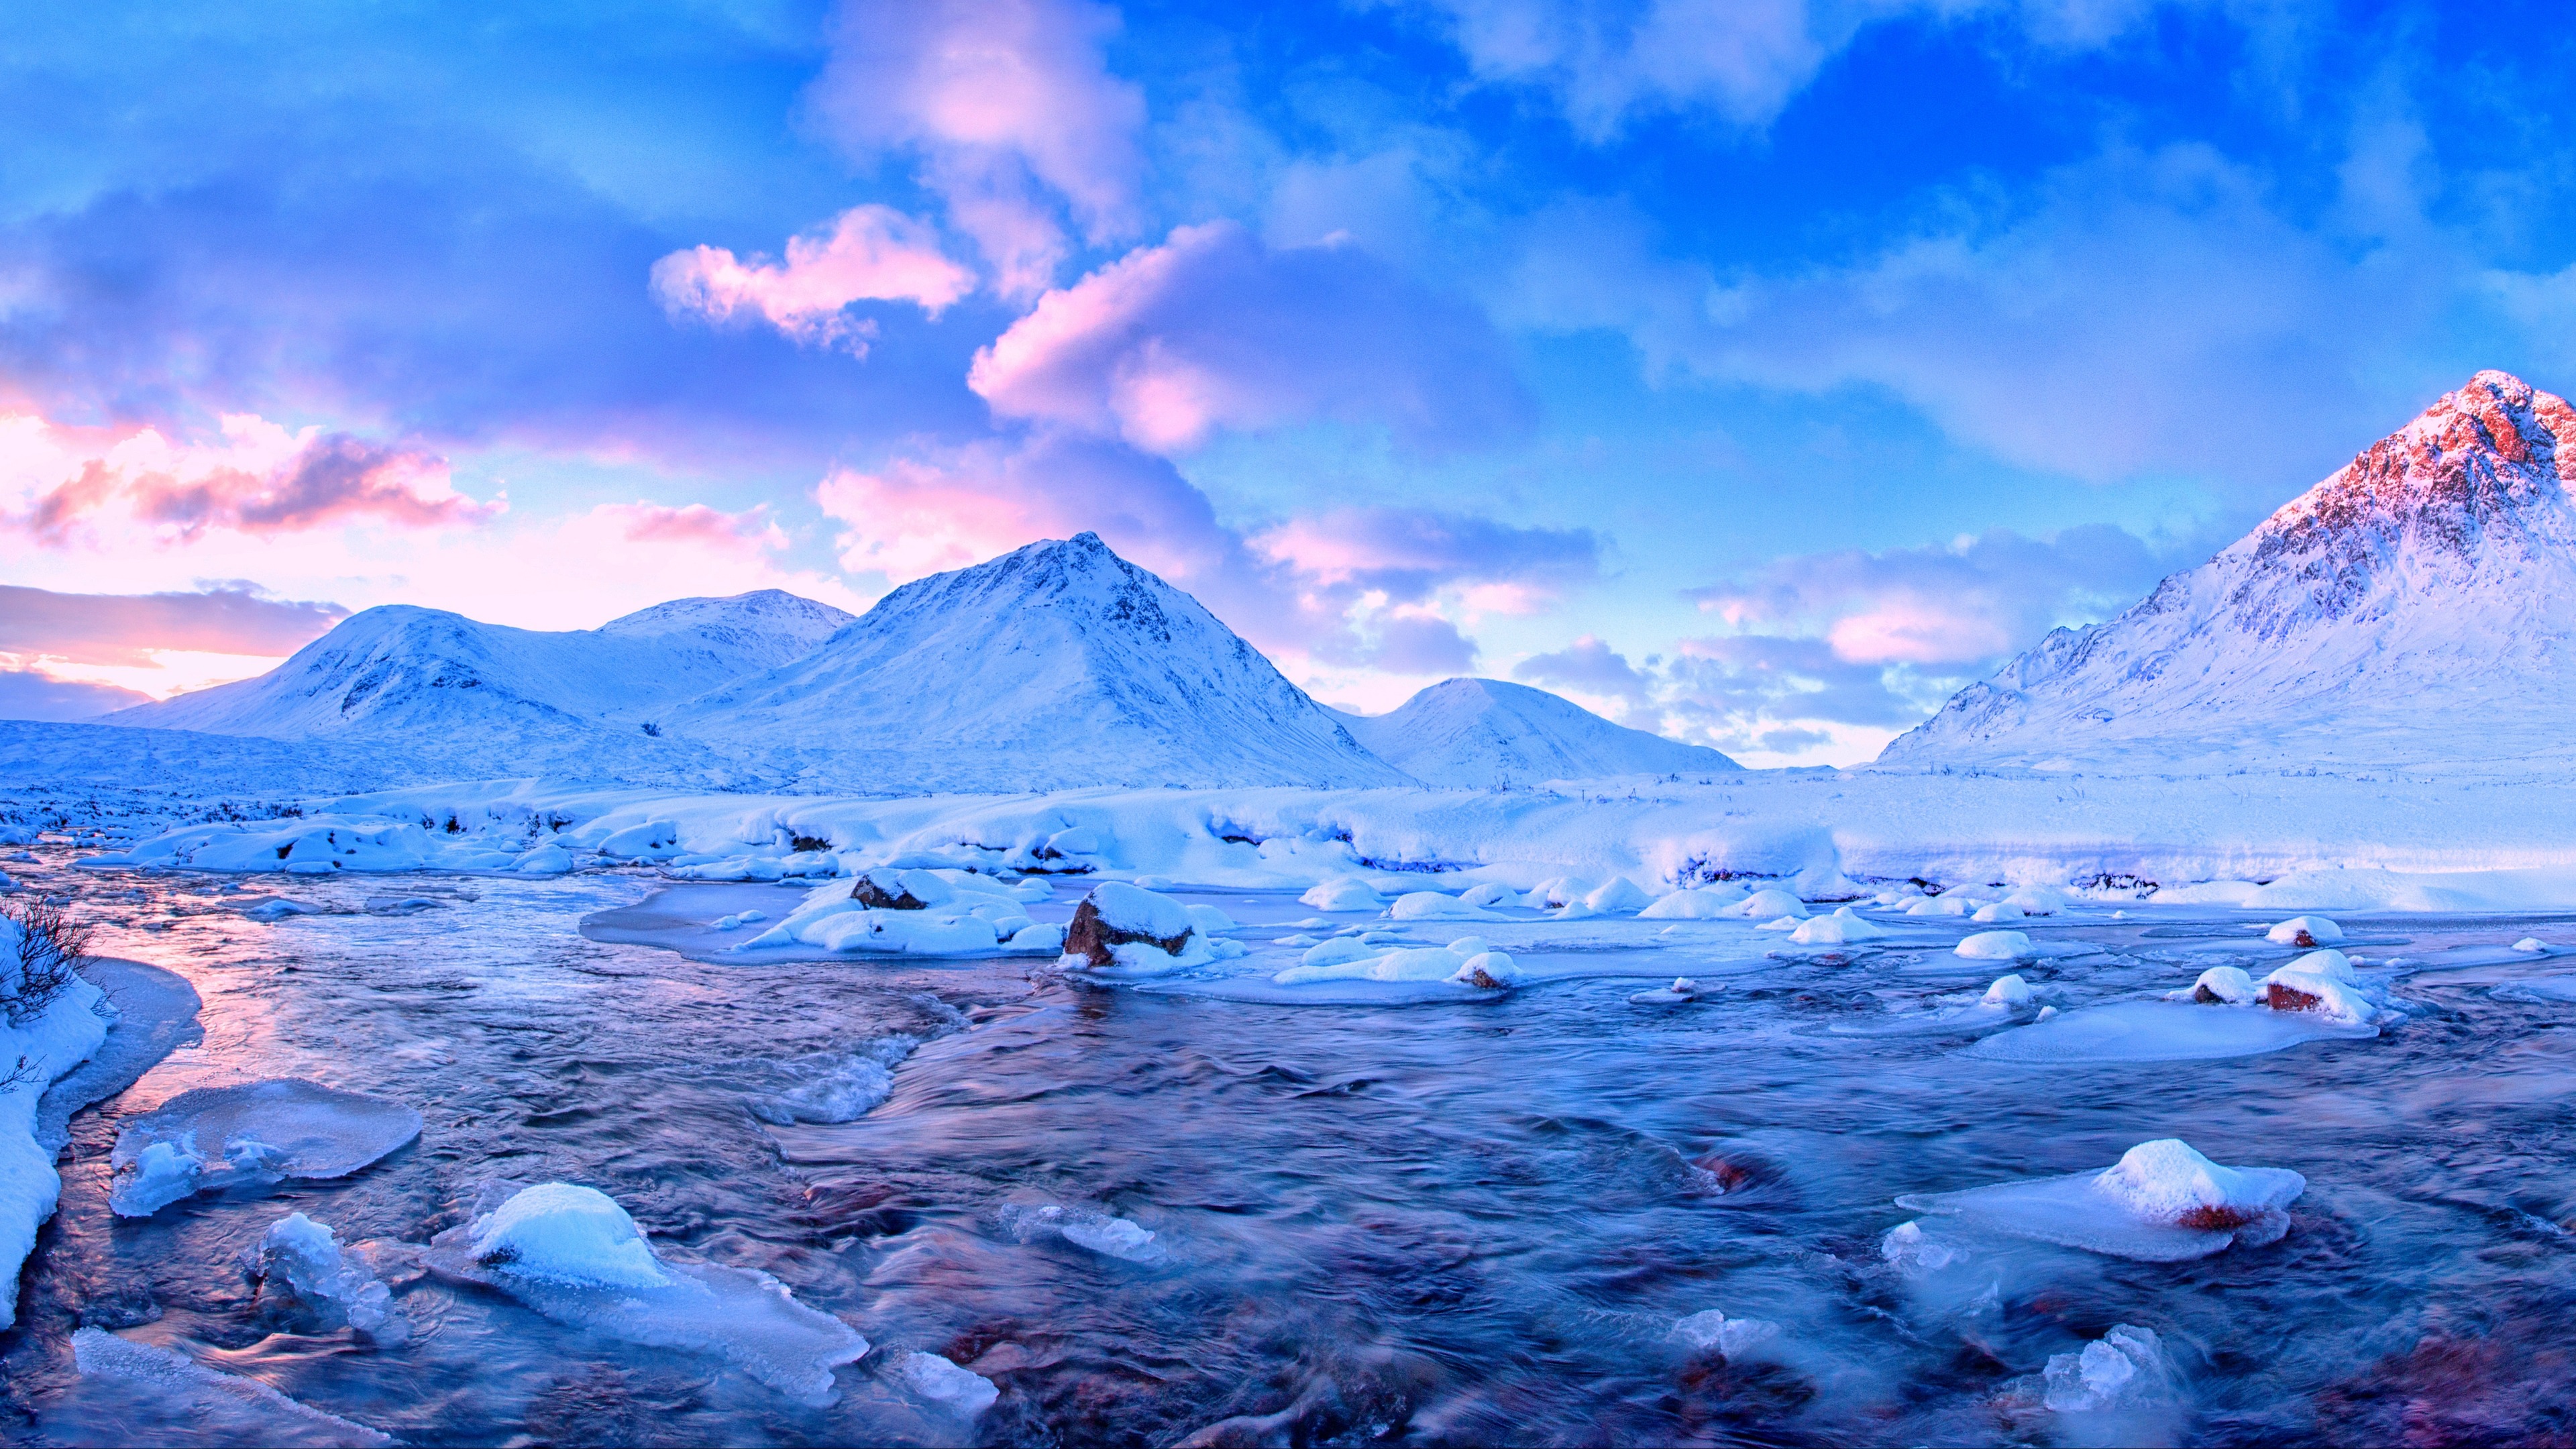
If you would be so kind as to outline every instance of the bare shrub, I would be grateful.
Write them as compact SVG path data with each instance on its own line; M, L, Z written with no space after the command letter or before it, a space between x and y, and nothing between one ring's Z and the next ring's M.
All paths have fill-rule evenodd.
M14 945L0 961L0 1011L12 1027L23 1027L39 1017L75 982L77 967L88 958L94 928L90 923L74 921L60 902L31 897L22 903L0 903L0 915L16 927Z

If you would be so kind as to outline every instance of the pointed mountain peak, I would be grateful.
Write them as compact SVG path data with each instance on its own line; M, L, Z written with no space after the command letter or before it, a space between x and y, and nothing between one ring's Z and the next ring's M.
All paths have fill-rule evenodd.
M2361 452L2352 462L2279 510L2258 529L2253 539L2264 552L2312 547L2324 534L2414 532L2412 523L2430 523L2429 537L2456 550L2465 549L2491 524L2540 506L2563 505L2576 481L2576 411L2563 399L2502 371L2485 370L2443 396L2407 425Z

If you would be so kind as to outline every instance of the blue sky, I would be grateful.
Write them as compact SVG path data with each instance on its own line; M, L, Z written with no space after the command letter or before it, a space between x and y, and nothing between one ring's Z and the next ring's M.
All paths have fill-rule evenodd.
M913 2L443 8L276 3L202 15L122 5L21 16L0 65L0 586L0 711L67 714L261 668L340 609L413 601L534 628L585 627L666 596L780 585L858 608L895 582L1086 526L1196 594L1327 701L1379 709L1452 672L1518 678L1762 764L1854 761L2048 626L2100 618L2213 550L2482 366L2563 390L2576 362L2576 153L2567 144L2572 31L2543 8L2267 3L1412 0L1340 6Z

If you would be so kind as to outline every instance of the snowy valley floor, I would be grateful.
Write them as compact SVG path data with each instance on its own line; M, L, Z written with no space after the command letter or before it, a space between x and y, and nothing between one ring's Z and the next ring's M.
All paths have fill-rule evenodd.
M1980 923L1863 898L1842 944L1738 918L1640 918L1613 888L1595 915L1503 903L1405 919L1304 904L1283 872L1457 890L1467 878L1358 868L1388 830L1363 797L1234 799L1211 835L1208 799L1176 793L1098 803L623 801L448 791L460 818L353 842L318 816L229 837L258 875L112 865L55 837L4 868L106 920L105 950L182 973L202 998L203 1038L73 1125L60 1214L42 1233L3 1358L14 1440L61 1443L291 1442L899 1443L1568 1442L2331 1442L2532 1437L2576 1417L2561 1348L2576 1319L2576 1127L2563 1108L2576 1057L2576 916L2360 911L2338 916L2371 1026L2327 1031L2306 1014L2167 1000L2219 966L2260 978L2306 953L2264 935L2285 909L2139 903L2133 888L2039 918ZM1045 849L1085 854L1180 877L1260 870L1260 884L1170 889L1227 917L1204 964L1111 982L1038 957L865 955L794 944L735 951L830 882L686 879L841 868L841 855ZM758 1269L869 1340L817 1404L744 1370L744 1345L680 1324L652 1347L562 1304L420 1265L496 1181L587 1183L632 1212L666 1263ZM134 1219L108 1214L110 1151L120 1132L189 1087L298 1076L417 1108L420 1138L350 1177L207 1192ZM2217 1162L2303 1177L2279 1225L2141 1237L2112 1207L1969 1191L2098 1171L2153 1138L2179 1138ZM325 1224L390 1285L401 1336L325 1328L248 1287L239 1259L291 1211ZM1277 983L1327 941L1391 950L1481 937L1529 978L1509 992L1367 979ZM1539 849L1638 850L1657 814L1622 803L1490 817ZM567 818L559 835L665 858L506 874L523 806ZM1837 895L1872 857L1844 842L1782 833L1768 864ZM174 1351L225 1380L120 1377L95 1330ZM361 871L407 851L480 852L487 873ZM1013 905L1039 924L1065 921L1091 880L1068 877ZM1961 958L1957 942L1999 928L2027 937L2008 960ZM1444 860L1476 849L1471 796L1441 820ZM844 850L790 848L817 828Z

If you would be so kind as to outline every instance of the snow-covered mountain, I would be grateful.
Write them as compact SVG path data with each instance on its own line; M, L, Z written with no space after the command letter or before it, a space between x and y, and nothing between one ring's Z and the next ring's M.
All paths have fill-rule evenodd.
M1341 715L1348 730L1377 756L1427 784L1474 789L1643 773L1702 773L1742 768L1716 749L1686 744L1616 724L1554 694L1527 686L1481 678L1454 678L1424 689L1391 713L1378 716Z
M1907 767L1971 764L2129 768L2546 762L2564 774L2576 702L2576 415L2566 401L2501 372L2485 371L2282 509L2202 567L2173 575L2120 617L2080 630L2060 629L1887 747L1879 763Z
M806 653L852 618L842 610L772 590L723 599L686 599L655 606L589 631L540 632L482 623L451 612L407 606L378 606L353 615L265 675L109 714L102 724L298 740L339 737L406 740L457 767L517 774L605 750L596 761L602 773L649 776L703 764L701 748L661 743L643 732L638 715Z
M734 683L654 716L667 733L772 759L793 758L815 779L886 792L1015 791L1113 784L1357 786L1406 783L1404 775L1363 749L1335 719L1191 597L1112 553L1093 533L1037 543L985 563L905 584L804 659Z

